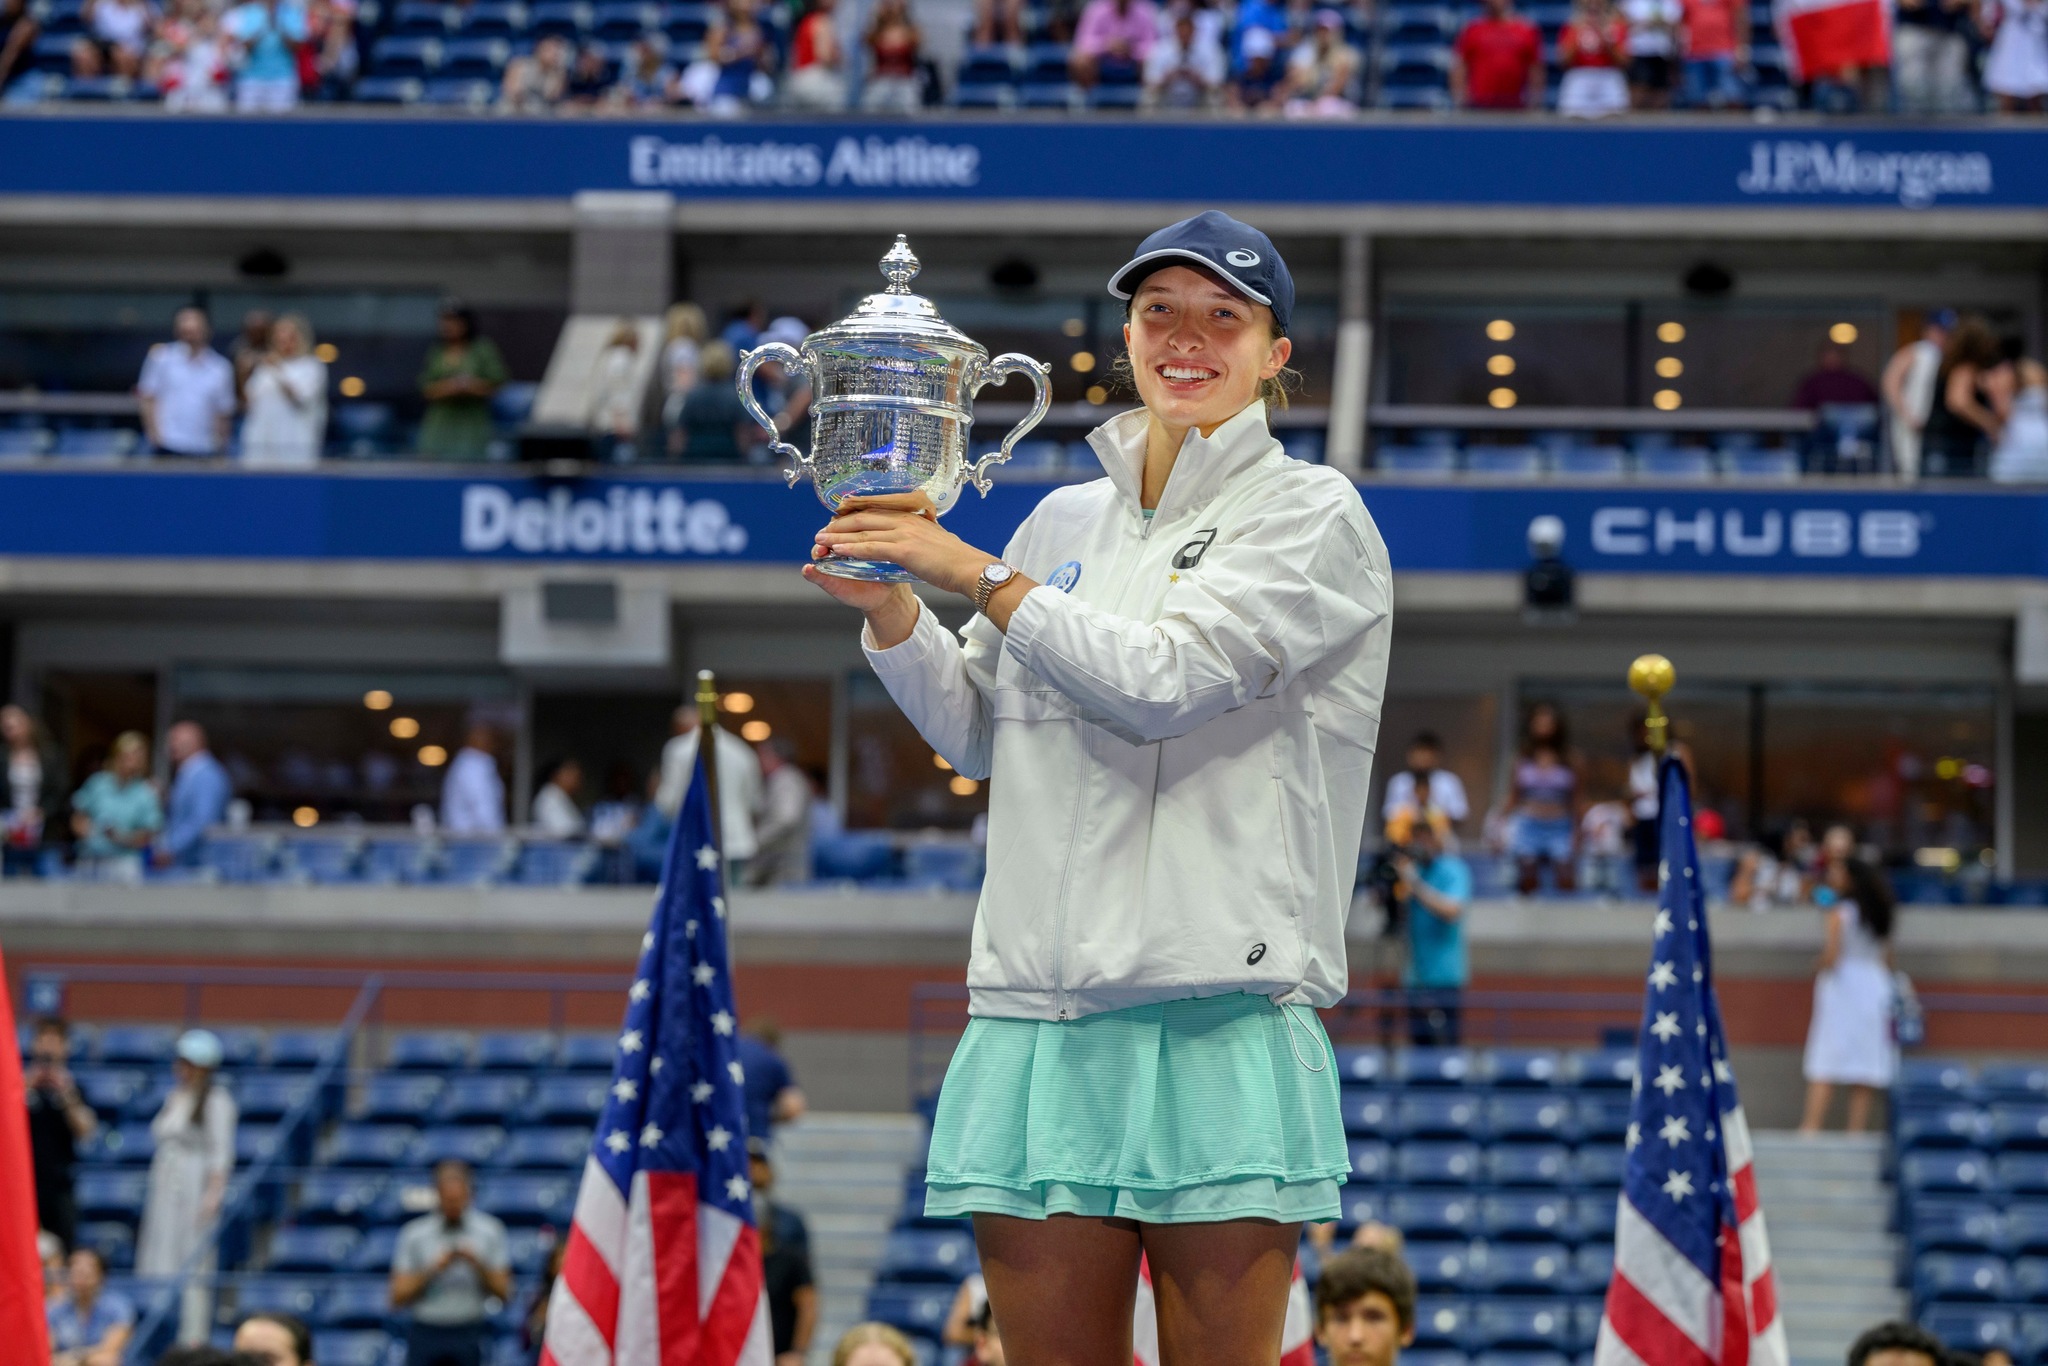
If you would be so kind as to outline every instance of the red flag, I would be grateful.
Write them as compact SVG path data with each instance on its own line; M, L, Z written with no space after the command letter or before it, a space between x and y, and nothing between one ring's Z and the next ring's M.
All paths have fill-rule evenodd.
M20 1359L37 1363L49 1359L41 1266L37 1251L38 1222L27 1120L25 1085L21 1070L14 1018L7 991L4 954L0 954L0 1030L4 1030L4 1046L0 1046L0 1339L27 1349Z
M1852 69L1889 67L1891 6L1883 0L1775 0L1775 20L1793 77L1801 81L1838 76Z

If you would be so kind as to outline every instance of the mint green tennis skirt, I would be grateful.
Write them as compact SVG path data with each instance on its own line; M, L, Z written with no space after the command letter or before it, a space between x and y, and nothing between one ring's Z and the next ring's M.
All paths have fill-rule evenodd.
M972 1018L952 1059L939 1097L927 1169L927 1215L953 1218L981 1211L1037 1219L1058 1213L1172 1224L1255 1218L1284 1222L1335 1220L1340 1213L1339 1186L1349 1170L1336 1073L1327 1036L1312 1009L1282 1009L1264 997L1241 993L1128 1008L1065 1022Z

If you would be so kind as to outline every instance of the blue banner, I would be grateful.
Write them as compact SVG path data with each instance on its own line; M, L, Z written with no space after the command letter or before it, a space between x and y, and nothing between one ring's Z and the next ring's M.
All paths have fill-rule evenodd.
M680 198L1058 200L1113 202L1597 206L2048 207L2048 128L1899 128L1868 124L1763 129L1748 123L1583 126L1506 122L1324 123L1097 121L831 123L429 118L310 114L297 117L17 116L0 120L0 194L459 198L563 198L581 190L668 190Z
M556 482L460 472L264 474L173 469L140 471L0 471L0 556L469 561L606 564L721 562L794 565L803 562L826 513L807 485L788 490L779 479L676 479L655 475ZM1833 489L1812 485L1772 490L1702 487L1365 484L1359 491L1385 536L1397 572L1514 572L1528 565L1527 532L1532 518L1553 514L1566 524L1564 558L1583 572L1833 575L2048 577L2048 492ZM988 499L965 493L946 525L971 543L999 552L1048 485L1001 477Z

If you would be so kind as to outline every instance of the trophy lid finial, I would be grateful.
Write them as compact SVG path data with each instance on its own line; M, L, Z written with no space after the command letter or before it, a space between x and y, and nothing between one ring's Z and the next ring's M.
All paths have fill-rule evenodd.
M911 293L910 282L920 273L921 263L908 244L906 235L898 234L894 244L881 260L881 270L889 282L886 293L894 295L907 295Z

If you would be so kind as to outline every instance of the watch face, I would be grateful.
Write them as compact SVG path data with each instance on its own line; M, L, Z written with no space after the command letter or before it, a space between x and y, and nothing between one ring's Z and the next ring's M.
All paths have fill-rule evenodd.
M986 578L992 584L1000 584L1006 582L1014 575L1015 571L1011 566L999 563L988 566L984 572Z

